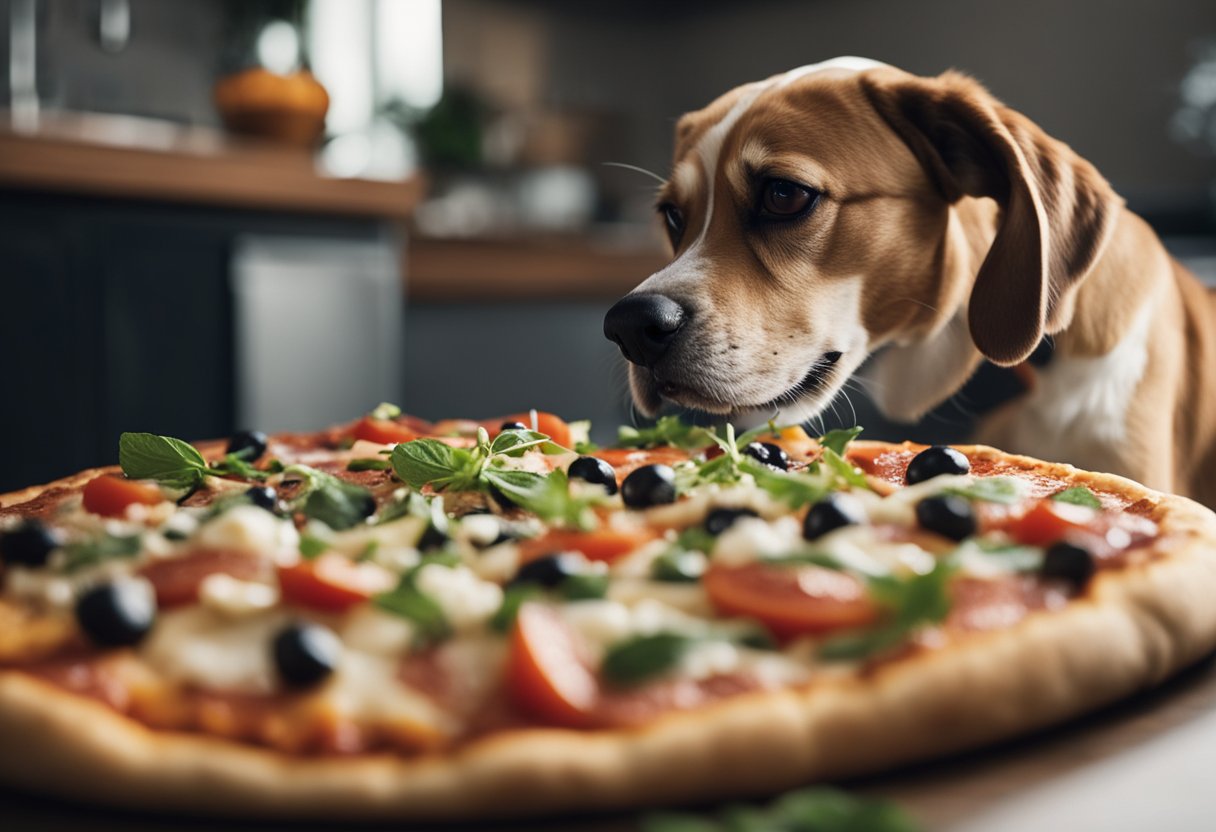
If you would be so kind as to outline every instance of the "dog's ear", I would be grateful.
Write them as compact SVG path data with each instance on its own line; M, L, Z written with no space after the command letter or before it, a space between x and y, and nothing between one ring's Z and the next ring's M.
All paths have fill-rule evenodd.
M1109 238L1123 202L1093 166L1017 112L1004 107L976 81L952 71L936 78L921 78L885 68L861 75L862 88L879 113L907 144L946 199L952 203L965 196L995 198L1001 209L997 233L976 277L969 304L969 327L976 347L995 364L1012 365L1026 359L1044 335L1063 328L1071 317L1072 291L1086 275Z

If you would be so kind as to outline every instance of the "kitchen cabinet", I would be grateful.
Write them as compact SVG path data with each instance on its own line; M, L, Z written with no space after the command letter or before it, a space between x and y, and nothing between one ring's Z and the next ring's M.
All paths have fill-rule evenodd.
M0 349L4 357L3 392L0 396L0 492L116 461L118 434L125 430L144 430L194 439L229 435L243 409L236 389L242 346L234 336L238 311L232 268L234 250L249 238L289 241L306 239L311 246L363 244L387 252L384 268L394 270L392 285L399 286L395 253L401 242L376 219L328 217L39 193L0 188ZM397 390L378 388L366 397L392 397ZM368 307L382 315L383 304L373 299Z

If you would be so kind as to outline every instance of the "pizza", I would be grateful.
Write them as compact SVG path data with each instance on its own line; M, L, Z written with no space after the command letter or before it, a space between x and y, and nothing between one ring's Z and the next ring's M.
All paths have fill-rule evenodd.
M762 794L894 768L1049 726L1158 682L1216 647L1216 515L1186 499L1155 493L1127 480L975 446L931 447L860 440L855 429L812 438L801 427L705 428L666 418L649 428L622 428L617 447L595 448L584 425L536 411L496 420L425 422L384 404L359 420L311 434L240 433L229 440L191 444L171 437L131 433L120 437L119 464L0 497L0 781L22 788L126 807L279 818L470 819L678 804Z

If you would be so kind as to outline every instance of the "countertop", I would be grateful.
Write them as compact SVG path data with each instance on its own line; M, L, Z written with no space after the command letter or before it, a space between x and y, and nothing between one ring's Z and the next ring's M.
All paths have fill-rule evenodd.
M406 290L411 300L449 302L614 299L627 292L670 260L656 240L636 239L621 240L613 237L586 233L463 238L411 237L406 258Z
M0 112L0 187L125 199L139 199L280 212L377 218L405 222L421 198L426 185L420 176L399 182L331 178L318 173L311 151L229 136L222 131L125 116L62 113L44 114L33 128L16 130L7 114Z

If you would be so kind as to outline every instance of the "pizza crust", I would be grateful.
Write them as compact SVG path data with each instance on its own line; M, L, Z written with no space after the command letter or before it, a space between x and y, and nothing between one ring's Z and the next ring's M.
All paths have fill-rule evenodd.
M1216 639L1216 515L1187 499L1157 494L1119 477L1081 472L983 448L961 446L962 451L1032 465L1043 473L1154 505L1150 515L1178 545L1169 555L1117 571L1099 573L1085 594L1062 611L1033 614L1011 629L970 635L956 644L880 665L868 675L821 679L805 688L743 695L697 711L669 714L640 729L588 732L536 728L498 734L443 756L304 759L204 736L156 732L89 700L82 699L19 672L0 672L0 779L29 789L116 805L199 813L308 819L460 819L579 812L763 795L812 781L870 773L1004 739L1059 722L1157 683L1208 654Z

